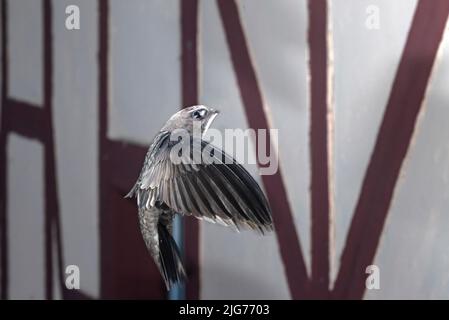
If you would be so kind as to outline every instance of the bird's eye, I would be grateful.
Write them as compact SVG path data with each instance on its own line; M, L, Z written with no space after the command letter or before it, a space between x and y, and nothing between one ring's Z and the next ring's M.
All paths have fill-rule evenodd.
M192 117L195 119L200 120L204 118L206 114L207 111L204 109L198 109L200 110L196 110L192 113Z

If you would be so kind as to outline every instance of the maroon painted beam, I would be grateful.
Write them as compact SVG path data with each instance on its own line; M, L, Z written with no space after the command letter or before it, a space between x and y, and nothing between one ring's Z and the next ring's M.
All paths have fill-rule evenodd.
M330 250L329 252L330 233L329 175L328 140L328 110L327 99L328 95L327 80L327 0L308 0L308 6L309 20L308 39L310 54L310 59L309 63L311 79L311 116L310 120L311 126L310 132L311 168L311 206L312 228L311 238L312 242L311 281L310 296L318 298L327 298L329 294Z
M43 142L45 134L46 120L42 108L25 102L18 101L13 99L9 99L5 97L4 106L2 112L2 116L6 119L3 130L13 132L29 139L37 139Z
M197 55L198 45L198 0L181 0L181 73L182 101L184 107L198 104L198 59ZM186 299L200 299L200 258L199 254L200 238L200 222L196 219L184 219L184 248L186 268L188 279L186 283Z
M228 45L234 70L237 80L247 119L250 127L254 129L268 129L269 125L263 107L262 97L252 61L250 57L246 40L235 1L227 0L218 0L218 6ZM293 217L281 173L281 167L274 175L266 175L262 176L263 181L269 202L273 212L274 224L282 258L284 264L290 292L293 299L305 298L308 281L306 268L301 249L299 238L296 231Z
M340 269L337 278L333 295L336 298L360 299L364 296L366 275L365 270L368 265L372 264L390 205L393 193L401 168L412 138L416 122L424 97L439 46L441 42L449 12L449 1L442 0L419 1L417 7L392 88L374 149L365 176L342 256Z
M114 262L112 258L113 252L111 245L111 240L113 236L111 229L113 222L111 211L110 196L111 190L107 180L107 176L109 172L106 165L108 159L107 138L108 86L108 78L109 74L108 70L109 30L109 0L99 0L99 27L98 31L99 45L99 66L98 77L99 93L98 92L99 104L99 162L98 166L99 170L99 192L100 196L99 207L100 256L100 298L115 298L113 291L114 267Z
M108 178L112 186L124 194L127 194L134 184L141 169L147 151L146 147L141 146L130 143L112 140L106 140L107 149L107 154L102 155L108 158L110 170ZM125 157L128 161L123 161Z
M59 214L59 205L58 200L55 161L55 153L53 132L52 108L53 88L52 84L53 72L52 30L52 6L49 0L44 0L42 9L43 19L43 87L44 97L43 114L46 121L42 125L44 132L45 185L45 267L46 299L53 299L53 237L52 226L55 215Z

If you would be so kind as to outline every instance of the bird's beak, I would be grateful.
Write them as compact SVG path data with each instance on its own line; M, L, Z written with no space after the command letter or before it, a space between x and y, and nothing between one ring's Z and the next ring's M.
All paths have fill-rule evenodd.
M206 132L215 118L220 112L217 110L212 108L209 110L210 114L208 118L204 124L203 125L203 135Z
M210 124L211 123L212 123L216 116L220 113L219 110L218 110L211 108L210 110L211 114L209 120L209 126Z

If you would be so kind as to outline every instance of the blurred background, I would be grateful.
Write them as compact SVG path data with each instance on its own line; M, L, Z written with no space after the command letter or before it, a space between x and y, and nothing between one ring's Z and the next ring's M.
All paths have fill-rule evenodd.
M2 299L95 299L102 298L177 299L305 299L309 298L374 299L449 299L449 141L449 34L447 23L449 1L388 0L130 0L1 0L1 20L0 245L0 291ZM279 171L273 176L258 176L256 166L247 166L266 192L273 211L276 232L263 237L250 232L237 232L190 218L178 221L176 237L183 249L189 281L169 295L141 239L134 202L123 198L138 176L147 147L163 123L181 107L200 103L221 109L214 128L278 128ZM66 283L66 266L79 266L80 289L67 289ZM378 287L365 287L368 276L374 276ZM77 6L80 27L76 29L76 10L71 5Z

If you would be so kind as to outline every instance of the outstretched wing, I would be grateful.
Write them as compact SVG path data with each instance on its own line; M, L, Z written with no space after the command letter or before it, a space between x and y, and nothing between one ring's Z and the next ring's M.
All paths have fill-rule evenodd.
M144 197L139 202L144 206L152 206L158 201L162 202L177 212L230 226L245 227L262 231L272 230L273 224L268 202L258 184L244 168L231 157L218 148L202 140L191 140L181 146L181 142L175 143L170 140L167 134L159 145L157 152L153 153L151 164L145 168L141 174L136 193Z

